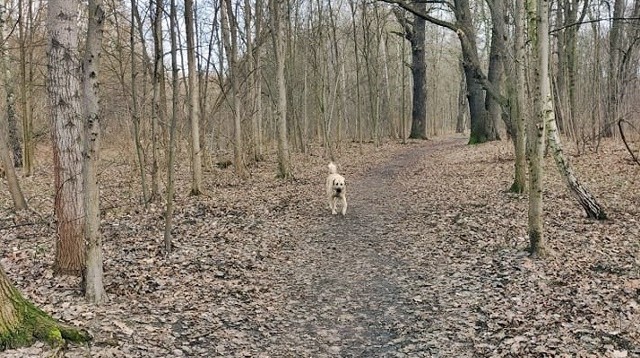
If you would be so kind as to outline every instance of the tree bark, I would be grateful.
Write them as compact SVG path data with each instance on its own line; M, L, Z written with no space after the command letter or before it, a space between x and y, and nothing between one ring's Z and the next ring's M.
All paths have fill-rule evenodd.
M525 40L526 30L525 26L526 20L524 5L522 1L517 2L514 17L515 26L514 35L515 39L514 44L515 59L507 61L508 65L508 79L510 91L509 97L510 101L509 109L511 113L510 119L515 125L515 130L513 137L515 156L514 180L509 191L516 193L524 193L526 190L526 122L526 113L524 109L526 102L525 61L526 53Z
M418 139L428 139L427 132L427 87L425 39L426 39L426 21L422 18L418 16L414 16L413 26L410 39L412 52L412 60L411 69L413 80L412 121L410 134L409 138ZM423 10L426 10L426 2L419 5Z
M607 87L608 91L607 106L607 114L604 125L604 136L609 137L613 136L613 129L614 125L618 120L620 108L620 83L621 63L620 59L622 52L622 22L625 21L620 18L624 16L624 0L615 0L614 5L613 18L609 35L609 58L607 76Z
M534 98L536 115L532 117L534 119L529 127L529 136L531 152L529 156L529 188L528 219L529 251L531 256L538 257L545 256L547 252L545 244L543 221L543 166L545 135L545 118L548 111L553 111L547 106L551 103L548 69L548 53L549 49L548 26L548 14L549 0L529 0L529 22L532 26L530 30L535 33L535 49L534 53L535 61L534 75L535 79L535 91Z
M200 145L200 118L199 95L199 88L195 56L195 46L193 0L184 0L185 7L184 11L187 41L187 59L189 72L188 77L189 114L191 126L191 169L192 173L191 190L191 195L200 195L202 192L202 155ZM252 36L248 33L247 36Z
M466 82L465 78L464 71L462 64L462 58L460 61L460 81L457 102L458 106L457 110L456 127L456 133L462 133L466 130L467 123L466 121L468 117L467 94Z
M159 149L161 124L165 124L166 110L165 75L164 59L163 30L164 4L162 0L155 0L155 9L153 21L154 59L153 82L152 112L151 117L152 164L151 173L151 195L150 200L157 200L159 197L159 180L158 176L159 170Z
M101 136L100 129L100 122L101 118L99 102L99 72L102 48L103 24L105 15L102 0L89 0L88 7L89 11L86 46L83 65L83 87L85 116L84 129L84 149L83 172L85 219L85 237L87 248L86 266L84 272L84 286L85 296L90 303L102 303L106 298L103 282L103 266L102 239L99 228L100 228L99 188L97 176L97 165L99 161Z
M283 17L282 5L279 0L269 0L272 35L276 68L276 78L278 93L278 98L276 106L276 112L278 135L278 176L281 178L288 178L292 176L289 154L287 134L287 98L284 68L285 70L285 42L284 25L285 21Z
M20 65L20 98L22 114L22 130L24 151L23 160L24 176L31 176L33 169L33 154L34 150L32 136L32 102L30 96L31 84L32 62L28 59L33 56L31 52L27 53L27 45L31 45L31 41L26 37L27 24L31 21L31 15L32 1L28 0L27 10L25 15L24 0L18 0L18 9L20 16L18 23L19 35Z
M506 26L505 22L506 14L506 8L503 0L487 0L490 9L492 22L491 39L488 71L487 73L488 79L497 89L501 89L504 78L504 64L506 57ZM497 128L498 123L503 117L502 105L491 95L485 96L485 107L488 116L487 121L487 126L497 141L500 138ZM507 120L505 121L508 127L510 125L508 116L504 116Z
M13 92L12 78L7 50L6 41L2 41L0 45L0 59L2 67L2 78L6 91L6 115L0 116L0 162L4 168L4 177L6 177L9 190L16 211L27 209L27 204L19 184L15 169L15 156L13 156L9 145L10 139L10 118L13 117L13 121L16 122L15 113L15 96ZM1 4L0 19L0 33L5 39L5 24L6 8L4 3Z
M76 2L69 0L49 0L47 25L48 37L48 69L47 88L52 131L55 194L54 207L56 218L57 233L54 271L59 274L80 275L85 265L84 222L85 218L82 167L82 157L83 127L80 106L80 93L78 53L78 11Z
M9 281L2 266L0 266L0 351L31 345L36 340L41 340L53 346L62 346L65 341L80 342L90 341L91 337L88 332L65 325L57 322L46 313L35 306L24 298L20 293Z
M136 150L142 190L142 199L145 206L147 208L150 197L147 182L146 167L146 160L140 134L140 115L138 106L137 89L137 73L135 43L134 39L135 29L135 22L138 4L136 0L131 0L131 10L130 32L129 36L131 49L130 53L131 71L131 112L133 127L134 142ZM140 40L144 41L143 36ZM146 52L144 48L142 50Z
M244 155L244 149L241 116L241 98L239 88L239 75L237 65L237 31L235 18L230 0L222 0L220 9L221 13L221 27L223 44L225 51L229 69L229 74L231 85L231 95L233 119L234 137L234 166L236 174L242 178L248 177Z
M600 220L606 220L607 216L603 208L583 184L578 180L573 171L568 160L564 154L561 144L556 123L552 112L547 114L546 120L547 133L549 145L557 167L569 189L584 210L588 218Z
M172 231L173 223L175 180L174 181L175 171L175 147L176 125L178 113L179 99L179 81L178 77L179 73L177 57L178 46L177 45L177 33L178 29L177 16L177 10L175 0L171 0L170 9L170 26L171 48L172 84L172 114L170 123L168 156L167 169L167 183L164 238L164 246L166 254L172 252Z

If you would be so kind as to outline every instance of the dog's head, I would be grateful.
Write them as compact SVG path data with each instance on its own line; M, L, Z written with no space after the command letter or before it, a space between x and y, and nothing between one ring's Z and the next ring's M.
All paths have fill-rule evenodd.
M345 187L345 181L343 177L337 176L332 179L332 187L334 191L338 194L342 193Z

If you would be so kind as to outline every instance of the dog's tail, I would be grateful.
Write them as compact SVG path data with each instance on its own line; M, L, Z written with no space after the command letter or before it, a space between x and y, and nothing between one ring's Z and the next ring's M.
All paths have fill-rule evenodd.
M337 174L337 169L336 165L332 162L331 161L328 165L329 170L330 174Z

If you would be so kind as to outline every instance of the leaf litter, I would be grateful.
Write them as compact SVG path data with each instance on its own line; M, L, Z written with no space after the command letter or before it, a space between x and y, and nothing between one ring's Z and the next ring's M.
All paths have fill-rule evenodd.
M161 203L146 208L138 203L136 167L120 157L107 158L101 176L105 285L110 301L100 306L87 305L78 289L78 278L53 276L54 224L50 165L43 163L34 177L22 179L25 192L37 215L11 214L8 193L0 193L2 237L0 260L13 282L32 301L59 320L88 329L95 338L89 345L65 347L66 357L178 357L182 356L259 357L313 357L368 356L401 357L539 356L640 357L640 196L638 168L626 160L623 146L607 141L600 151L570 158L579 177L605 207L611 219L604 222L588 221L567 190L549 157L545 164L545 234L553 255L541 261L527 257L527 196L504 192L512 181L513 153L508 141L467 147L463 137L448 137L402 145L388 142L377 148L370 144L345 146L337 155L340 173L347 178L349 209L346 217L330 215L324 196L325 160L319 147L306 156L295 154L294 180L275 180L275 154L249 168L253 176L243 182L234 177L232 168L207 170L204 196L189 197L189 167L184 161L178 169L173 253L165 255L162 248L164 218ZM0 353L0 357L39 357L57 353L39 342L32 346Z

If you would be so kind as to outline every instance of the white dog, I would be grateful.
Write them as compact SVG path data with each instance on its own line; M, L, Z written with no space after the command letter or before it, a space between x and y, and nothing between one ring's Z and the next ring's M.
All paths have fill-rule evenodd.
M342 215L346 215L347 206L345 181L344 177L338 174L336 165L331 161L328 165L329 170L329 174L326 180L326 189L327 195L329 202L329 207L334 215L337 214L337 202L339 198L342 203L342 209L341 211Z

